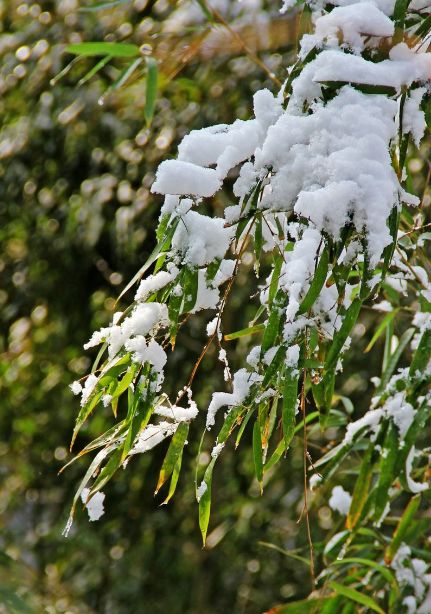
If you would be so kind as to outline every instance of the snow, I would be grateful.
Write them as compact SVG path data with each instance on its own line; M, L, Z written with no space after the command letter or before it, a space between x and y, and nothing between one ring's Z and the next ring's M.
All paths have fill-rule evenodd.
M362 52L366 46L370 46L370 42L376 46L380 43L379 38L393 36L394 30L394 22L376 7L374 3L365 1L356 3L349 6L342 6L334 8L331 12L323 15L316 20L314 34L303 36L301 43L301 57L304 57L314 46L321 47L324 42L326 48L336 48L340 46L340 35L344 44L358 54Z
M82 390L82 386L80 382L78 381L74 381L70 386L70 388L73 394L76 395L81 394Z
M153 339L151 339L147 345L146 338L142 335L138 335L128 340L125 344L125 349L130 352L132 352L132 360L139 364L143 364L147 362L153 365L155 371L161 373L167 361L167 357L166 353L160 344Z
M403 133L411 133L414 143L418 148L426 128L425 113L420 109L420 105L424 96L428 88L421 87L411 90L411 91L405 102L403 110L402 121Z
M389 398L383 406L383 410L388 417L392 418L399 431L399 435L400 439L404 439L405 436L414 419L415 411L412 405L405 400L405 393L398 393Z
M196 495L198 503L200 501L203 495L207 490L207 485L205 481L202 481L198 488L197 489Z
M329 505L331 509L338 512L343 515L347 515L349 511L352 499L350 494L344 490L342 486L335 486L332 491L331 496L329 500Z
M191 400L189 406L185 408L174 405L169 407L161 406L157 407L154 412L155 414L169 418L176 422L188 422L192 420L196 417L198 413L198 409L196 403Z
M291 368L293 368L297 366L299 360L300 350L300 346L297 344L294 345L288 348L286 355L285 363L286 367Z
M201 167L195 164L178 160L168 160L161 163L156 174L156 179L152 186L151 191L155 193L177 195L190 195L204 197L211 197L220 189L221 183L216 171L213 169Z
M241 405L245 400L250 391L252 384L262 378L255 373L250 373L244 368L236 372L233 379L233 389L232 393L218 392L213 393L208 409L206 424L207 429L214 425L217 411L224 406L232 407Z
M178 267L172 266L169 271L160 271L154 275L150 275L145 279L141 281L135 296L135 301L144 301L152 294L163 288L177 277L179 273Z
M174 423L163 421L156 425L152 424L145 427L138 437L134 446L130 452L132 454L144 453L153 448L169 436L173 435L178 427L178 423Z
M406 460L406 464L405 471L407 483L409 490L413 493L417 493L422 492L428 489L429 485L425 483L421 483L415 482L411 476L412 469L415 456L415 448L413 445L410 451Z
M93 374L89 374L86 380L84 387L82 391L81 402L81 406L84 406L87 402L92 394L96 386L98 381L98 377Z
M222 259L225 255L235 234L235 227L225 227L225 220L217 217L212 218L201 214L195 211L190 211L182 216L174 234L172 241L172 249L181 254L185 263L191 266L203 266L213 261L218 258Z
M214 446L211 452L211 456L213 459L218 457L223 449L225 445L224 443L219 443Z
M374 430L377 428L384 413L383 409L374 409L368 411L363 417L348 425L344 439L342 444L351 444L358 432L365 428L370 428Z
M415 53L410 50L405 43L400 43L390 51L390 59L379 62L373 62L358 56L345 54L341 51L329 50L323 51L310 66L313 70L312 81L316 83L332 82L330 81L392 87L399 92L403 86L409 87L416 81L424 81L429 79L431 75L431 59L427 53ZM305 78L309 78L309 71L304 70L299 81L301 85Z
M105 494L100 491L97 492L87 501L88 496L90 492L90 489L84 488L81 493L81 498L87 510L90 521L98 521L105 511L103 503L105 498Z

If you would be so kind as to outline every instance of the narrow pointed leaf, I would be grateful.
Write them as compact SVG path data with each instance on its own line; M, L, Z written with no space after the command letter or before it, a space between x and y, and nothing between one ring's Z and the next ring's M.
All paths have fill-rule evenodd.
M155 492L155 495L171 475L183 450L184 446L186 442L189 429L189 423L185 422L181 422L172 438L161 469L160 472Z
M83 43L79 43L66 46L66 52L76 55L87 56L104 56L108 55L112 57L125 57L129 58L139 56L140 52L138 46L133 44L127 43L105 42L87 42Z
M156 59L149 57L147 59L146 95L144 111L144 116L148 127L151 125L154 113L157 95L158 71Z

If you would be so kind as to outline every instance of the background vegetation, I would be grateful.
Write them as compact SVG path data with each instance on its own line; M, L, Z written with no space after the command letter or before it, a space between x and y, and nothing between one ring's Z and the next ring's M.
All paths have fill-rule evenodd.
M308 553L305 525L297 522L302 506L302 447L296 444L279 469L268 477L263 499L253 478L251 450L227 450L213 480L213 512L207 548L202 551L194 495L195 444L187 447L180 487L174 500L164 507L153 494L165 447L137 460L111 483L105 501L107 513L99 523L89 524L85 513L80 513L68 539L61 536L78 478L84 469L77 463L60 476L56 474L69 458L68 446L78 406L67 385L87 372L90 361L81 348L93 330L110 321L116 297L151 251L160 200L148 192L159 160L175 155L177 143L191 129L251 116L252 93L265 86L275 91L274 78L283 82L304 20L280 17L278 2L215 2L210 21L198 3L137 0L94 12L81 11L77 0L48 0L35 3L10 0L0 4L2 35L0 39L0 115L3 120L0 136L0 456L0 612L173 612L261 612L278 602L310 594L308 568L301 555ZM98 59L82 58L62 73L73 57L65 52L66 45L89 41L128 41L144 46L144 54L158 59L159 91L152 126L145 123L145 65L138 67L120 87L118 82L131 60L113 59L91 78L88 74ZM360 416L366 408L372 391L367 388L369 375L380 361L362 353L368 342L364 322L354 328L354 349L343 376L343 390L354 401L349 410ZM201 347L205 316L200 316L179 338L172 378L185 380ZM311 505L313 539L318 557L328 535L342 528L342 521L325 505L323 488ZM222 381L222 368L209 351L195 387L203 404ZM244 274L231 304L231 331L241 327L248 309L248 278ZM425 141L420 157L412 158L409 168L418 191L424 193L424 208L431 202L425 188L428 172L428 146ZM82 447L110 425L109 411L97 414L80 435L77 448ZM213 201L216 209L230 202L229 187ZM324 447L332 437L329 430L325 441L316 434L309 447ZM223 23L224 19L240 34L240 39ZM192 426L201 433L203 421Z

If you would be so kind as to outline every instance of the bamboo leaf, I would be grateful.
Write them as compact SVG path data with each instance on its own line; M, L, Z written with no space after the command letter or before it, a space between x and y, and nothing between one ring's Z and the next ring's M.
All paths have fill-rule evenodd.
M386 329L393 320L399 311L399 309L395 309L387 314L377 328L372 338L367 346L364 351L365 354L369 352Z
M269 471L272 467L276 465L283 455L285 451L285 441L283 438L278 444L267 463L264 466L264 470L265 472Z
M280 346L277 350L270 364L266 368L264 377L261 384L262 388L265 389L269 384L274 377L274 376L278 375L286 354L286 349L284 346Z
M93 5L89 6L80 7L78 10L81 12L96 12L101 10L114 8L115 7L132 1L130 0L111 0L113 1L97 3Z
M407 531L412 525L413 518L421 502L421 495L419 494L411 498L398 523L397 527L393 535L392 540L385 550L384 560L387 565L390 565L406 535Z
M339 355L345 342L351 331L358 317L363 302L358 298L355 298L344 315L343 322L340 328L334 336L333 340L328 352L325 363L325 369L329 371L336 367Z
M329 251L325 245L316 268L313 280L298 310L298 315L306 313L313 305L319 296L327 277L329 262Z
M66 52L76 55L85 56L101 56L122 57L130 58L140 56L139 46L128 43L106 42L86 42L84 43L79 43L66 46Z
M431 354L431 330L427 329L423 333L418 346L414 353L409 371L409 375L414 378L418 373L422 374L429 362Z
M338 594L343 596L355 602L365 606L378 613L379 614L385 614L383 609L370 597L361 593L355 589L345 586L333 581L331 581L328 586Z
M70 446L70 450L72 449L78 433L82 426L101 399L103 391L99 391L81 408L77 418L73 432L71 441Z
M235 448L237 448L239 444L245 429L251 417L255 411L256 407L252 407L247 413L240 426L235 443Z
M211 501L212 479L213 470L216 459L216 457L211 460L211 461L206 469L203 480L206 486L205 492L202 495L199 502L199 524L203 542L203 546L205 546L208 527L209 523L211 507Z
M269 288L268 298L268 302L271 307L272 305L273 301L277 293L280 273L283 261L282 257L278 253L275 257L274 265Z
M395 585L395 578L392 572L387 568L380 564L368 559L357 557L347 557L339 560L337 559L331 562L331 565L336 566L347 564L352 564L364 566L373 569L379 573L391 584Z
M414 333L414 329L410 328L404 332L400 339L399 343L396 349L390 357L386 368L382 376L380 384L376 391L376 395L381 394L385 389L395 369L404 350L409 343Z
M163 500L162 505L164 505L168 503L174 494L176 489L182 464L183 450L182 448L178 457L172 473L168 494L164 501Z
M88 73L78 81L78 86L81 86L88 82L91 78L99 72L105 65L109 63L113 56L107 55L100 60L96 64Z
M180 218L176 218L169 227L163 219L157 233L158 239L158 243L145 263L123 290L120 294L116 302L118 302L133 285L142 278L144 274L158 258L162 256L165 250L169 249L172 238L178 224ZM161 225L163 229L159 230Z
M381 459L378 482L376 487L375 496L375 510L374 515L376 522L380 519L385 510L386 505L389 499L389 490L395 476L395 466L399 450L399 443L396 428L392 422L388 425L388 429L385 438Z
M182 278L183 293L184 299L183 304L181 308L181 313L187 313L191 311L195 305L197 297L198 289L198 269L186 267L184 270L184 274Z
M369 494L373 471L373 466L371 462L374 446L371 444L368 448L362 462L358 478L355 485L349 510L346 521L346 526L350 531L355 527L361 517L363 510Z
M189 422L181 422L172 438L160 471L155 493L156 494L171 475L177 463L179 457L182 453L187 437L189 430Z
M259 272L260 261L262 249L263 242L262 225L262 214L260 213L256 215L255 222L254 242L255 254L255 265L257 273Z
M103 468L98 476L91 489L87 500L90 500L93 495L97 492L101 490L104 486L112 477L116 472L121 465L122 461L122 451L120 446L112 454L108 462Z
M327 597L322 598L316 598L306 599L294 602L289 603L284 605L279 605L271 609L267 614L316 614L317 612L321 612L321 608L331 599Z
M147 57L146 94L144 111L144 115L146 122L148 128L151 125L154 114L155 107L157 96L158 73L157 62L153 57Z
M283 302L283 293L279 291L274 301L263 336L261 350L262 357L268 349L272 348L275 344L276 339L279 332L281 319L281 310L280 306Z
M254 326L249 327L224 335L224 340L229 341L237 339L242 337L247 336L253 335L259 332L262 332L265 328L264 324L259 324Z
M261 494L263 489L263 466L262 443L261 428L258 420L256 420L254 425L253 432L253 453L254 465L256 477L259 483Z
M283 399L282 420L285 449L289 447L291 441L295 431L295 417L298 392L298 373L295 374L295 370L291 369L286 369L284 383Z

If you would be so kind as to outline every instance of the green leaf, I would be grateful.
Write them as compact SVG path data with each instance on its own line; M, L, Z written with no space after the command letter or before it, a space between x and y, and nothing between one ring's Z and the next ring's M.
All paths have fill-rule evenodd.
M338 594L343 596L355 602L365 606L379 614L385 614L382 608L370 597L361 593L355 589L345 586L333 581L331 581L328 586Z
M184 299L183 289L180 294L175 294L171 293L169 300L168 307L168 312L170 324L169 328L171 341L172 346L174 346L176 337L178 330L178 322L182 307Z
M229 341L237 339L245 336L249 336L255 334L264 330L265 326L263 324L259 324L254 326L249 327L224 335L224 340Z
M104 42L88 42L84 43L79 43L66 46L66 52L76 55L87 56L104 56L108 55L112 57L125 57L129 58L136 57L140 55L139 47L137 45L126 43Z
M389 358L387 366L382 376L381 381L376 391L376 395L380 395L384 392L389 381L395 369L404 350L409 343L415 331L412 327L404 332L400 339L399 343L396 349L393 353Z
M411 0L396 0L394 8L393 17L397 29L398 28L403 29L406 15Z
M135 71L143 62L143 58L137 58L127 67L123 70L121 72L119 76L115 81L108 89L102 97L102 101L112 90L116 90L120 88L127 82L130 77Z
M341 327L334 336L333 340L328 352L325 363L325 369L329 371L335 368L338 360L339 355L358 317L363 302L359 298L355 298L345 313Z
M431 330L427 329L423 333L418 346L414 353L409 371L409 375L414 378L418 372L422 374L427 366L431 355Z
M316 598L306 599L290 603L283 605L279 605L271 609L271 614L316 614L321 611L322 606L323 606L331 599L327 597L323 598Z
M262 214L260 213L256 215L255 222L254 244L255 252L255 265L257 273L259 272L260 261L262 249L263 242L262 227Z
M112 56L108 55L106 56L105 56L100 60L96 64L88 73L78 81L78 86L81 86L88 82L91 78L101 70L112 58Z
M264 466L264 472L268 471L279 462L285 451L285 442L283 438L278 444L267 463Z
M71 441L70 446L70 450L72 449L78 433L84 423L101 399L103 391L99 391L91 397L91 399L81 408L77 418L73 432Z
M299 315L306 313L313 305L319 296L327 277L329 262L329 252L326 246L324 246L320 259L316 268L313 280L303 300L300 305L298 312Z
M235 443L235 448L237 448L239 444L245 429L251 417L257 408L253 407L247 412L247 413L240 426Z
M270 364L266 368L264 376L261 385L264 390L267 387L274 377L275 375L277 380L279 373L286 354L286 349L284 346L280 346L277 350Z
M364 457L361 466L358 478L355 484L350 507L346 521L346 527L350 530L354 529L354 528L360 519L369 494L373 472L373 465L371 461L374 449L374 445L370 444Z
M382 575L388 583L395 585L395 578L392 572L387 568L380 564L368 559L357 557L347 557L339 560L337 559L331 562L331 565L336 566L341 566L345 564L353 564L368 567L373 569Z
M87 485L89 481L102 463L109 454L118 447L118 442L111 443L98 452L88 468L74 496L67 524L64 533L67 534L68 527L70 527L74 514L76 506L82 492Z
M148 128L151 125L154 113L157 97L158 71L157 62L153 57L147 57L146 61L147 63L146 90L146 95L144 111L144 115L146 122Z
M408 530L412 525L413 518L421 502L421 495L419 494L410 499L410 500L399 521L390 543L386 548L384 558L386 564L390 565L394 558L399 548L405 537Z
M273 304L263 336L261 350L261 357L265 354L267 350L274 346L279 332L282 312L281 307L283 300L284 294L279 290Z
M253 432L253 455L255 472L257 480L259 483L261 494L263 489L263 464L262 443L262 439L260 425L258 420L256 420L254 425Z
M282 554L287 557L291 558L297 561L301 562L310 567L310 560L302 556L291 550L287 550L280 547L274 544L267 542L259 541L258 543L259 545L276 551Z
M158 242L149 257L145 263L123 290L118 297L117 302L121 299L128 290L138 281L142 278L144 274L159 257L163 255L164 250L168 249L177 226L179 222L179 218L177 218L168 226L169 222L166 222L164 217L161 222L157 231Z
M127 418L129 424L127 433L124 444L123 450L122 461L124 461L128 455L132 447L139 432L143 430L148 423L154 409L152 402L152 396L149 385L147 389L147 395L145 399L142 398L142 392L141 387L139 384L130 396ZM145 382L146 387L150 382Z
M284 382L283 399L282 419L284 442L286 450L289 446L295 431L295 416L298 392L298 372L292 369L286 369Z
M272 273L268 296L268 302L271 307L277 293L280 273L283 262L281 255L276 254L274 258L274 265Z
M189 430L189 422L181 422L173 436L166 454L159 476L155 492L155 495L171 475L184 448Z
M387 314L377 328L372 338L367 346L364 351L364 353L368 353L372 348L383 333L398 313L399 309L397 308Z
M199 502L199 524L203 541L203 545L205 546L208 527L209 523L211 507L211 501L212 479L213 470L216 459L216 457L211 460L211 461L206 469L203 480L206 485L206 491L203 493Z
M198 291L198 276L199 272L197 268L192 268L186 267L184 270L184 274L182 278L183 293L184 299L183 304L181 307L181 312L186 313L190 312L196 304L197 295Z
M181 450L173 470L169 488L168 495L162 503L163 506L168 503L174 494L176 489L181 469L182 463L183 450Z
M111 393L113 399L117 398L127 390L132 382L136 374L137 365L132 365L115 387Z
M208 7L205 1L206 0L196 0L197 4L199 5L208 21L211 23L214 23L214 17L212 13Z
M109 481L116 472L122 463L122 451L119 446L112 454L109 460L105 466L104 466L93 485L88 496L88 500L91 499L94 494L103 488L105 484Z
M93 5L89 6L80 7L78 10L81 12L94 12L106 9L110 9L125 3L131 2L131 0L111 0L113 1L97 3Z
M395 477L395 466L399 450L399 442L397 434L397 429L392 422L389 423L383 447L379 472L379 477L376 488L375 495L375 510L374 515L376 522L380 519L385 510L386 505L389 499L389 490Z

